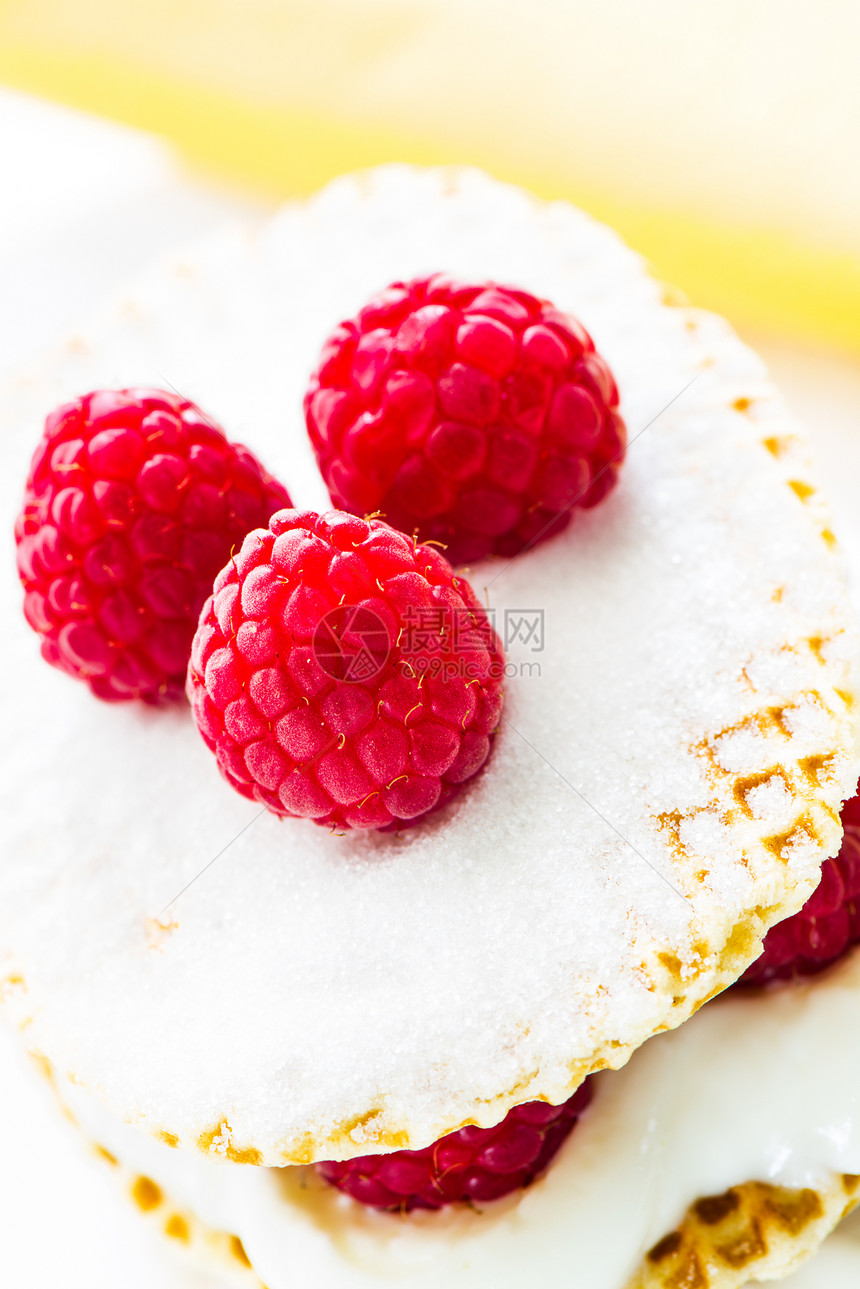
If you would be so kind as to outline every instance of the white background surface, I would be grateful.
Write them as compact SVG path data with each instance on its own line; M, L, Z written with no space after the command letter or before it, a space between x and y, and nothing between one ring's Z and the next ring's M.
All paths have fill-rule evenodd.
M91 308L154 257L221 222L260 219L266 207L192 183L161 143L124 129L0 90L0 378L60 336ZM217 1281L194 1275L140 1219L111 1174L58 1113L46 1081L36 1077L15 1036L0 1027L0 1285L34 1289L221 1289ZM836 515L836 526L860 578L860 373L856 364L748 336L767 359L776 378L810 428ZM811 1264L786 1283L787 1289L854 1289L860 1284L860 1242L832 1240Z

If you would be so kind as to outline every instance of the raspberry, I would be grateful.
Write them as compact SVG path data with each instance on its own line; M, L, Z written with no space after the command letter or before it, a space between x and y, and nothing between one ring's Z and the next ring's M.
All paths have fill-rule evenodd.
M498 1126L491 1128L466 1127L444 1136L423 1150L403 1150L388 1154L361 1157L342 1162L320 1162L315 1168L325 1180L363 1204L383 1210L409 1211L417 1208L436 1209L455 1202L488 1202L529 1185L545 1171L591 1099L591 1089L587 1080L568 1101L558 1107L542 1102L531 1102L513 1108Z
M823 863L819 886L799 912L772 927L764 938L762 953L737 981L736 986L764 985L770 981L815 974L839 958L854 944L860 941L860 827L846 823L839 855Z
M305 414L311 441L334 504L357 515L381 512L395 528L441 544L454 565L494 555L512 556L568 526L573 508L595 506L613 487L625 449L626 435L613 376L579 322L526 292L487 283L467 284L438 274L406 283L395 282L331 334L305 396Z
M49 663L87 682L96 696L108 700L140 698L150 703L182 697L193 632L214 577L239 539L290 501L287 491L270 476L246 448L232 444L192 402L158 389L99 390L55 409L47 418L42 438L33 456L22 508L15 525L18 570L25 589L24 616L42 639L41 653Z
M851 825L860 827L860 794L858 794L844 802L840 815L843 826Z
M378 519L368 522L344 513L285 510L272 517L268 529L248 534L237 557L221 571L203 611L191 654L187 689L200 730L228 781L242 794L258 800L278 814L308 818L332 827L382 829L413 821L450 800L485 764L501 709L504 662L499 642L471 588L435 549L417 544Z

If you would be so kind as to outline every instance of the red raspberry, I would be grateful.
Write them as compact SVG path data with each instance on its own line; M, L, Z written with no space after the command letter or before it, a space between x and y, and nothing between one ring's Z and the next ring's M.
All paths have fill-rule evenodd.
M383 1210L437 1209L455 1202L488 1202L525 1187L545 1171L592 1097L588 1080L561 1107L533 1101L513 1108L498 1126L491 1128L466 1127L447 1135L422 1150L402 1150L393 1153L361 1157L342 1162L321 1162L315 1166L325 1180L361 1203Z
M140 698L151 703L182 696L191 643L199 613L216 573L248 530L266 522L273 511L291 503L287 493L243 446L230 444L219 429L189 400L157 389L99 390L57 408L47 417L43 436L33 456L21 511L15 525L18 570L25 589L24 615L42 639L42 654L49 663L87 682L98 697L109 700Z
M814 974L822 970L840 957L854 944L860 941L860 827L846 823L840 854L823 863L820 882L814 893L799 912L772 927L764 937L762 954L736 982L736 986L763 985L770 981Z
M472 590L437 551L406 538L379 520L365 521L336 510L322 515L285 509L272 517L268 530L249 534L237 556L215 579L214 594L204 607L192 650L187 687L198 725L227 780L243 794L261 801L278 814L310 818L329 826L380 830L414 820L448 801L485 764L501 709L504 662L498 640Z
M491 554L511 556L568 526L574 506L593 507L614 485L627 440L613 377L580 323L526 292L489 284L467 284L440 274L390 286L329 336L305 398L306 421L317 459L335 504L358 515L380 512L399 530L442 544L451 563L475 562Z
M843 826L851 825L860 827L860 794L858 794L844 802L840 815Z

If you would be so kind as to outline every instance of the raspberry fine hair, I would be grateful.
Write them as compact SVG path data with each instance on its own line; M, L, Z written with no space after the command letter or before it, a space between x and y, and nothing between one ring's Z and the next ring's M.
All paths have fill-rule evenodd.
M504 662L500 643L472 589L437 550L417 544L378 519L366 521L345 513L284 510L273 516L267 529L249 533L238 553L217 576L194 639L187 688L199 729L228 781L243 795L259 800L277 814L305 817L334 828L389 829L414 821L448 802L485 765L501 711Z
M609 368L580 322L527 292L490 283L466 283L438 274L388 286L353 318L340 324L326 341L305 397L305 415L311 442L335 506L357 514L380 513L397 529L442 544L451 563L458 565L496 555L510 557L566 528L575 509L593 507L613 488L623 459L627 432L618 411L618 391Z
M33 455L22 508L15 525L18 571L25 590L24 616L41 638L42 656L55 667L88 683L94 694L106 700L140 699L153 703L182 697L192 638L200 611L219 569L248 530L266 522L273 511L291 503L287 492L244 447L230 443L217 425L189 400L161 389L102 389L58 407L46 419L43 436Z

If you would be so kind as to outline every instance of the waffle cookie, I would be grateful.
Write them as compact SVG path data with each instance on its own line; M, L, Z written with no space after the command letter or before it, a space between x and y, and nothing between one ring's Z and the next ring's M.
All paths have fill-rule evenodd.
M0 963L8 1009L59 1076L177 1159L238 1168L240 1190L294 1188L310 1163L423 1147L468 1124L487 1128L524 1101L565 1102L588 1075L622 1066L646 1039L680 1025L754 961L767 928L798 910L815 887L821 862L840 846L839 806L853 792L858 771L853 624L838 553L802 436L755 358L720 320L674 304L614 235L567 205L542 205L475 172L419 172L396 167L337 182L306 205L287 207L263 232L219 235L135 285L40 369L20 378L5 398L4 504L12 517L42 416L59 400L102 386L166 385L205 408L287 485L297 506L326 506L301 417L301 397L324 336L387 282L435 272L519 285L580 318L614 373L631 442L616 490L557 536L512 560L486 561L467 570L507 646L505 705L488 768L453 803L403 833L330 835L306 820L279 819L235 795L219 778L186 710L107 705L43 665L17 609L20 593L7 572L8 663L4 669L6 832L0 887ZM512 1225L566 1176L611 1093L602 1093L544 1179L480 1225ZM414 1217L423 1276L434 1256L426 1222ZM323 1243L335 1260L342 1201L325 1195L334 1223ZM678 1193L669 1225L703 1193ZM356 1219L373 1247L378 1215ZM263 1253L262 1279L278 1289L270 1254ZM444 1217L453 1233L480 1215Z

